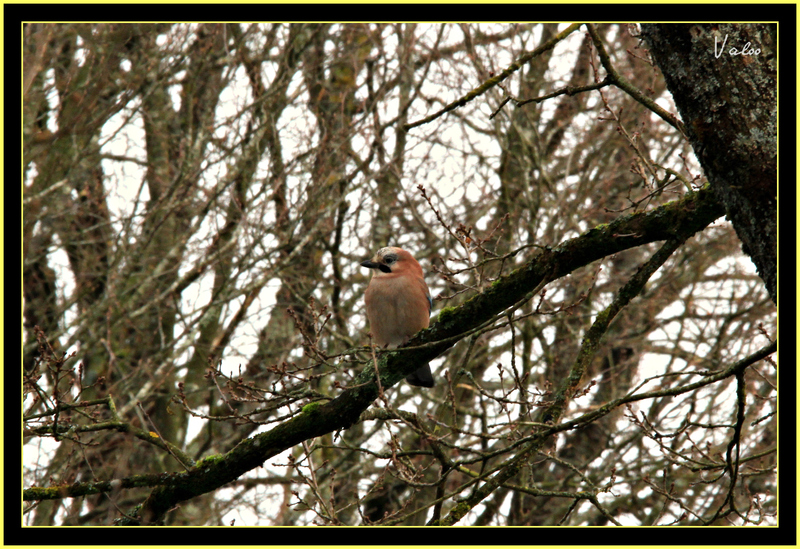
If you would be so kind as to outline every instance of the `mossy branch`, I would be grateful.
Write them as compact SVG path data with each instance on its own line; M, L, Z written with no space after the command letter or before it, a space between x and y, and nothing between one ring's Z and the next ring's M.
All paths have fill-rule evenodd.
M429 361L454 345L459 338L492 317L515 305L533 290L606 256L649 243L687 237L704 228L725 213L707 187L652 210L623 216L610 223L595 228L554 248L545 249L531 260L455 309L412 339L402 351L384 354L378 361L380 386L386 390L417 369L418 365ZM139 521L124 520L125 524L158 523L178 503L214 490L234 480L246 472L260 466L268 459L306 440L350 427L378 396L378 385L375 368L371 364L361 372L353 384L332 401L311 408L266 432L243 441L221 459L181 474L181 482L167 487L157 488L143 504Z

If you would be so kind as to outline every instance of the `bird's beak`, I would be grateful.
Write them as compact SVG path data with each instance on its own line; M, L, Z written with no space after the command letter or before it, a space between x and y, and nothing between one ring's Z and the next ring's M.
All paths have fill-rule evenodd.
M382 263L376 262L373 260L364 260L360 265L367 268L377 270L383 273L389 274L393 273L392 272L391 268Z

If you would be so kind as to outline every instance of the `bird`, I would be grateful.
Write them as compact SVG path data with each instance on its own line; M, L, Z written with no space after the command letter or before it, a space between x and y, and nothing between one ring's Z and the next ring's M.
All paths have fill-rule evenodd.
M373 271L371 278L365 293L366 312L374 342L381 348L395 348L404 344L419 331L429 326L432 301L428 287L424 279L421 266L409 252L399 247L383 247L372 258L359 264ZM430 388L435 384L429 364L426 364L405 378L407 382L414 386Z

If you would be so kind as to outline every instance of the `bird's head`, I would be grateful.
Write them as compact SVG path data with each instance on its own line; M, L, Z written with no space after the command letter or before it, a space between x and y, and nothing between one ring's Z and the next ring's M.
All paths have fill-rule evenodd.
M361 266L374 270L374 276L378 277L385 276L397 276L403 274L413 274L422 277L422 271L421 267L414 257L406 250L396 247L385 247L378 250L374 257L368 260L361 262Z

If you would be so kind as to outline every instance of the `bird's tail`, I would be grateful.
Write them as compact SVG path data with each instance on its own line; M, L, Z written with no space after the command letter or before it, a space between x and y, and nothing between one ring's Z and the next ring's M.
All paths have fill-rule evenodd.
M429 364L428 363L405 378L408 383L414 386L424 387L429 388L434 386L434 381Z

